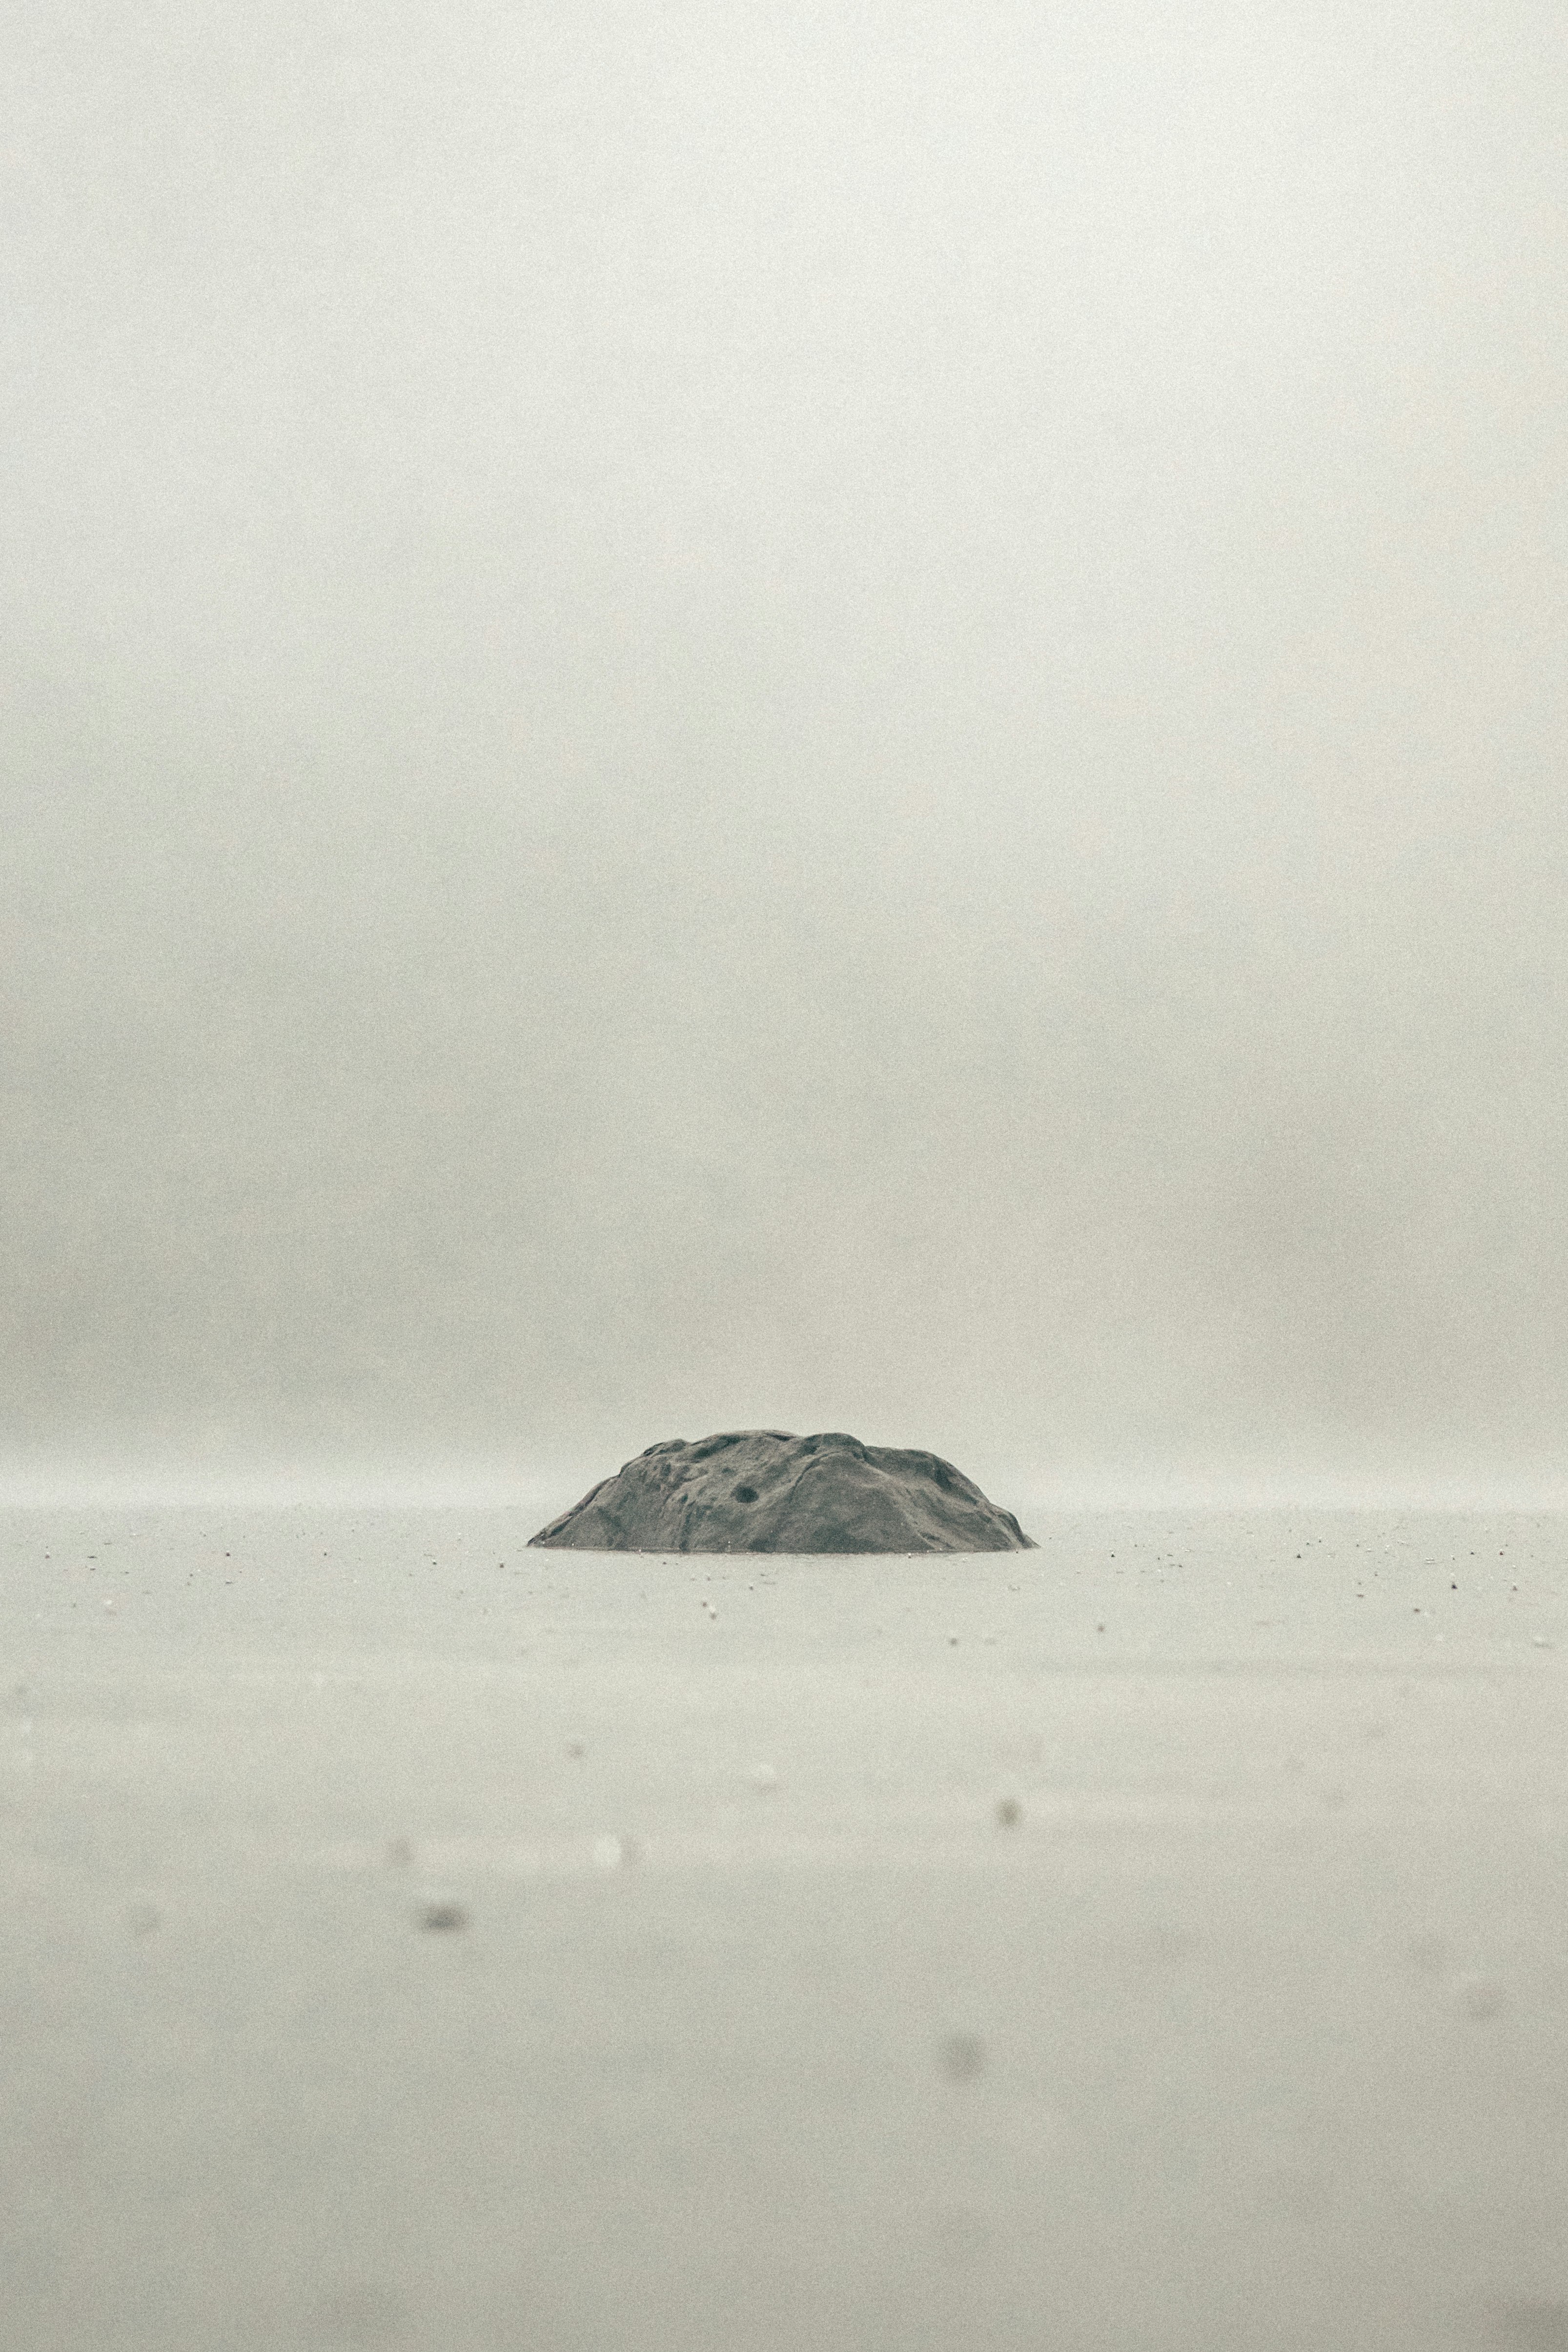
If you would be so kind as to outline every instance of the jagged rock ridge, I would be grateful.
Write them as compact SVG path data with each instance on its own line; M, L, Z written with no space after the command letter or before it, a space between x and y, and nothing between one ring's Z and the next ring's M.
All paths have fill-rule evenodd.
M596 1550L858 1554L991 1551L1036 1548L1011 1514L992 1504L973 1482L933 1453L868 1445L842 1432L800 1436L766 1430L720 1433L695 1443L674 1439L653 1445L531 1538L532 1545Z

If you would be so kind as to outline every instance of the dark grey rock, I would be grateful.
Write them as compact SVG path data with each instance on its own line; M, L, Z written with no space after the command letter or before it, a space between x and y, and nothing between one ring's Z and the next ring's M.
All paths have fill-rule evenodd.
M1011 1514L998 1507L951 1465L928 1452L867 1445L841 1432L800 1437L773 1430L716 1434L695 1444L674 1439L653 1445L531 1538L533 1546L604 1550L723 1553L911 1553L993 1551L1036 1548Z

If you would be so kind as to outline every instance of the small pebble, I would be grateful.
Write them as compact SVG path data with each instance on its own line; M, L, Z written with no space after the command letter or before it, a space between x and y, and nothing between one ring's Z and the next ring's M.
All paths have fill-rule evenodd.
M961 2032L948 2034L942 2042L940 2055L944 2072L953 2081L972 2080L983 2071L985 2061L984 2044L977 2035Z
M461 1930L468 1926L468 1912L460 1903L447 1899L433 1899L422 1905L417 1914L419 1925L425 1930L437 1931Z
M593 1848L593 1859L599 1869L612 1871L632 1864L638 1859L639 1851L635 1839L623 1835L606 1835L596 1840Z

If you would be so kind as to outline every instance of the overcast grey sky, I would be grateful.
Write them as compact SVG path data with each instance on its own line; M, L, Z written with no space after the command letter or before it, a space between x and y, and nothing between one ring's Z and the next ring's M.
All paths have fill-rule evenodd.
M758 1423L934 1446L1006 1496L1160 1479L1568 1481L1568 935L1565 877L1568 17L1558 0L1085 0L761 5L740 0L30 3L7 13L2 223L5 1464L24 1485L110 1463L161 1478L270 1474L575 1481L660 1438Z

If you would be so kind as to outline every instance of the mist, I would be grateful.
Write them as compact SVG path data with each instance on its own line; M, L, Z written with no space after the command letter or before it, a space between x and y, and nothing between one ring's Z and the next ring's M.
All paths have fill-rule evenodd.
M0 550L5 1329L0 1466L12 1487L571 1493L657 1438L764 1424L935 1448L1003 1497L1176 1491L1533 1496L1568 1490L1568 1132L1563 499L1568 20L1546 5L750 6L57 7L44 0L9 43Z

